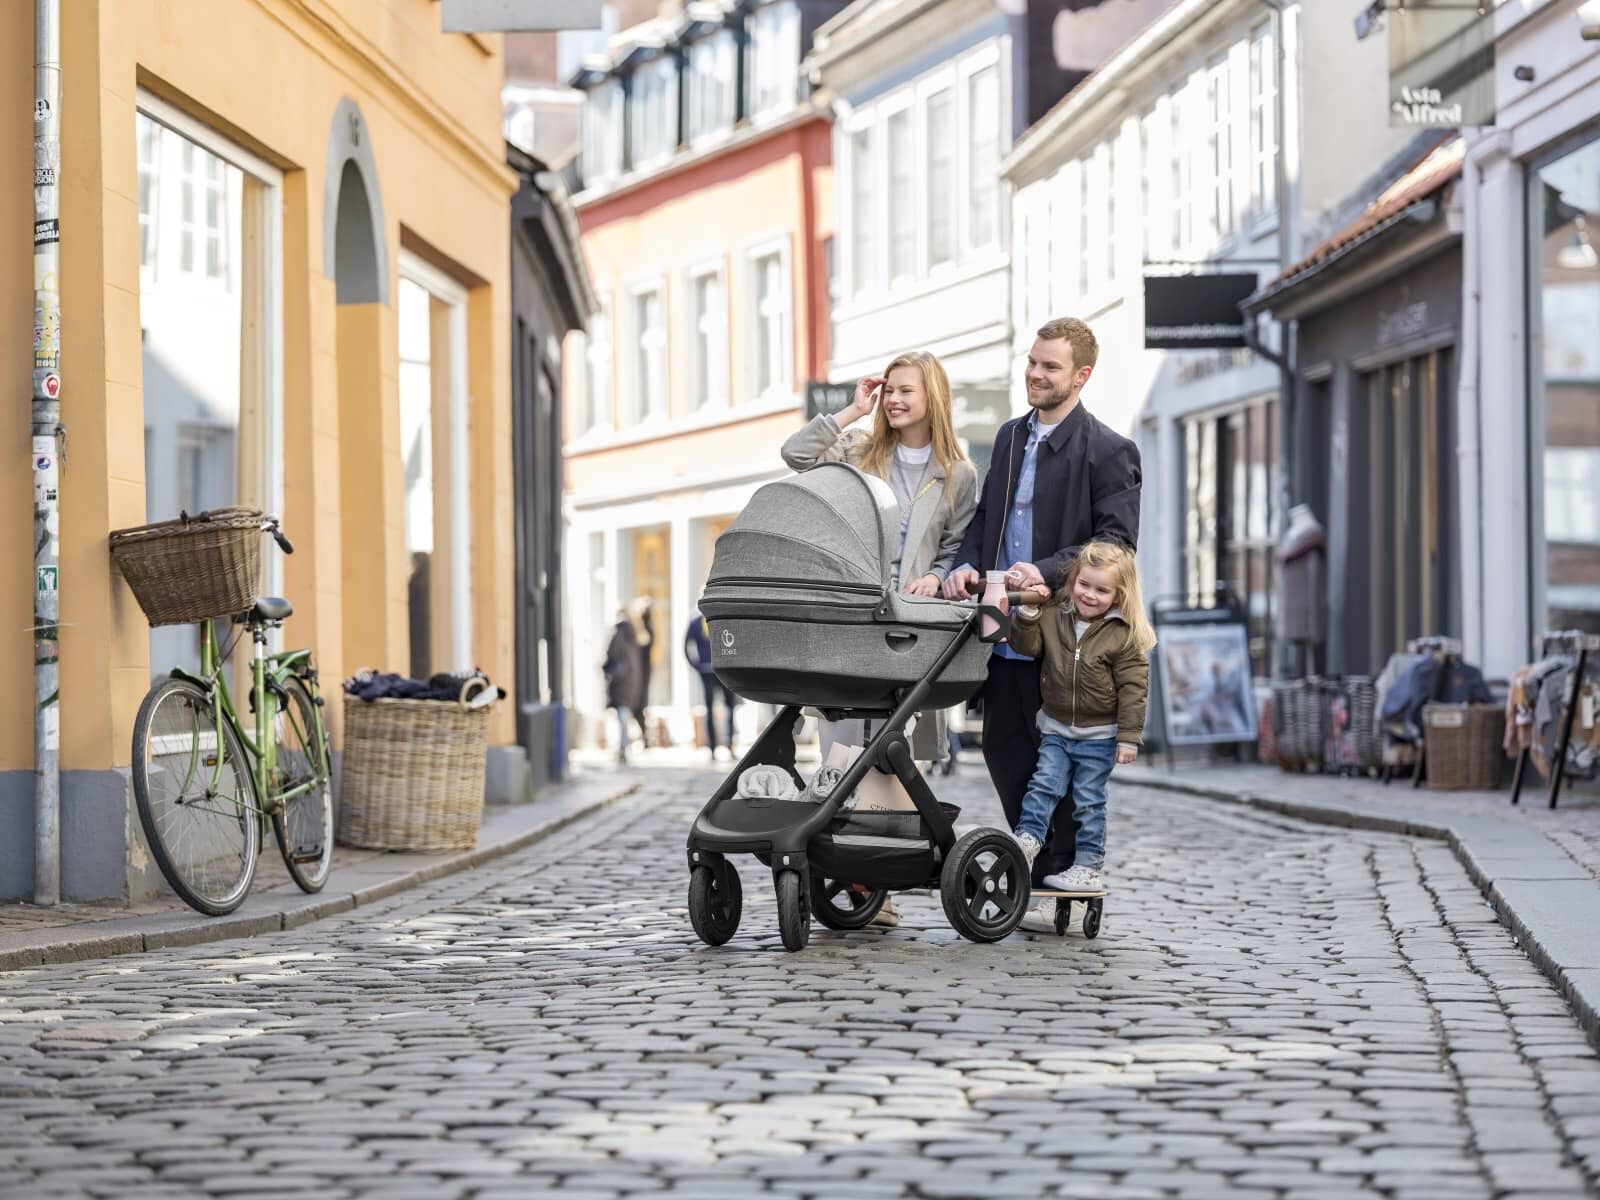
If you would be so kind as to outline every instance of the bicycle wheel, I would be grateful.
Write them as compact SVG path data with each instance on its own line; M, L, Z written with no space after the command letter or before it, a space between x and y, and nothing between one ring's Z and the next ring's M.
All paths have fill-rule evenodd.
M321 890L329 875L334 840L332 795L326 734L315 702L301 680L290 677L285 686L287 697L275 719L276 764L275 797L310 782L313 786L274 809L272 819L277 841L288 871L301 890L311 893Z
M200 687L184 679L169 679L150 689L140 707L133 734L132 778L138 812L151 851L172 889L189 905L209 915L223 915L238 907L250 888L260 846L260 819L249 762L237 734L226 720L220 722L214 701Z

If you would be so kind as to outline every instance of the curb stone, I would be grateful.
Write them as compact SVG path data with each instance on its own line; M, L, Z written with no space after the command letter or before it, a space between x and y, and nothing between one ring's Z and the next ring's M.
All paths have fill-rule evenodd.
M628 797L642 786L641 779L617 780L590 802L495 844L476 848L350 892L319 895L315 900L296 893L283 893L301 902L271 912L229 915L195 922L196 914L185 911L154 918L136 918L156 926L149 929L73 934L69 927L25 935L30 944L0 950L0 973L175 947L197 945L295 929L323 919L375 904L396 894L449 875L470 871L538 843L568 826Z
M1356 828L1444 841L1524 952L1547 977L1567 1002L1589 1041L1600 1051L1600 968L1563 962L1565 956L1552 948L1554 930L1542 930L1519 911L1506 890L1475 854L1469 841L1453 826L1415 818L1386 817L1313 801L1297 801L1154 776L1128 780L1129 786L1146 787L1279 814L1330 826ZM1600 894L1600 888L1590 883L1590 888ZM1551 845L1552 856L1561 852Z

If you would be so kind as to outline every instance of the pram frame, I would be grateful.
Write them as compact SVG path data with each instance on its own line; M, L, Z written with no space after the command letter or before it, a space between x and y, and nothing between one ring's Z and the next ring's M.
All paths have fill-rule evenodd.
M904 727L927 701L933 684L979 630L983 617L995 620L996 632L980 640L993 643L1009 635L1010 615L994 606L976 605L927 672L900 695L893 710L820 707L830 718L861 717L882 723L822 801L776 800L755 804L737 797L739 779L750 766L771 765L785 769L798 788L806 785L796 769L795 731L803 713L801 704L787 704L735 766L697 816L688 835L686 851L691 876L690 913L698 934L711 945L726 941L737 925L740 902L736 872L726 860L727 854L752 853L772 871L784 944L790 950L802 949L809 937L812 840L829 826L870 770L881 769L894 774L906 789L933 842L928 876L920 886L963 886L969 862L982 853L996 854L995 874L1005 865L1011 870L1005 882L1015 906L996 924L958 922L948 897L945 907L958 931L975 941L993 941L1010 934L1027 909L1030 876L1020 848L1008 832L982 828L957 839L954 826L913 758ZM704 916L718 886L725 902L732 892L732 916L719 926ZM856 881L875 892L906 885L876 882L869 876ZM1007 593L1008 604L1025 602L1021 594ZM725 813L738 819L720 825L714 818Z

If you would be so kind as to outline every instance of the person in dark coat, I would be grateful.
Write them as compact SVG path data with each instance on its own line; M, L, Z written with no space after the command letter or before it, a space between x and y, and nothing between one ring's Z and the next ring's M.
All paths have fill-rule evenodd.
M643 659L632 621L626 611L619 611L602 669L606 685L607 706L616 710L619 730L619 762L626 762L628 748L632 738L632 715L642 708L642 694L640 688L643 676Z
M640 652L641 671L638 689L638 702L633 711L633 718L638 728L641 741L646 748L650 745L645 710L650 701L650 686L653 669L653 655L656 638L653 621L653 603L650 596L644 595L635 599L629 607Z
M719 747L713 710L715 700L720 696L723 701L724 710L725 744L733 755L734 711L739 699L714 674L708 626L705 617L697 610L692 615L685 632L684 647L686 658L701 679L706 709L705 723L708 749L715 760Z
M1136 550L1143 473L1137 446L1096 419L1080 401L1097 359L1099 345L1083 321L1061 317L1041 326L1028 356L1025 376L1030 413L1000 426L974 515L943 591L947 599L966 599L970 582L982 582L984 571L1007 570L1007 590L1018 591L1038 585L1053 593L1064 585L1067 570L1083 545L1104 540ZM1041 736L1037 723L1041 702L1040 664L1002 643L994 648L983 690L983 754L1009 824L1015 829L1035 765ZM1034 866L1034 887L1047 875L1066 871L1074 859L1075 830L1071 819L1060 814ZM1051 930L1051 915L1034 911L1024 923L1025 928Z

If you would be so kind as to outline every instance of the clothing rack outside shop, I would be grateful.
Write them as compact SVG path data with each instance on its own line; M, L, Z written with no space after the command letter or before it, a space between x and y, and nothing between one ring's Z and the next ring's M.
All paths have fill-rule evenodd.
M1405 654L1417 656L1435 655L1439 660L1440 665L1428 703L1435 703L1441 700L1447 684L1451 667L1462 660L1464 643L1458 638L1439 636L1427 636L1407 640ZM1426 737L1420 734L1415 744L1415 756L1411 782L1413 788L1420 788L1426 769ZM1394 764L1386 762L1382 769L1381 780L1387 787L1394 773Z
M1566 681L1556 718L1559 732L1551 762L1548 792L1548 807L1554 809L1557 805L1567 766L1567 761L1577 714L1582 702L1585 673L1600 664L1600 635L1574 630L1546 633L1541 640L1540 660L1560 655L1572 655L1576 661ZM1531 745L1520 749L1514 774L1510 799L1513 805L1519 804L1526 767L1532 755Z

